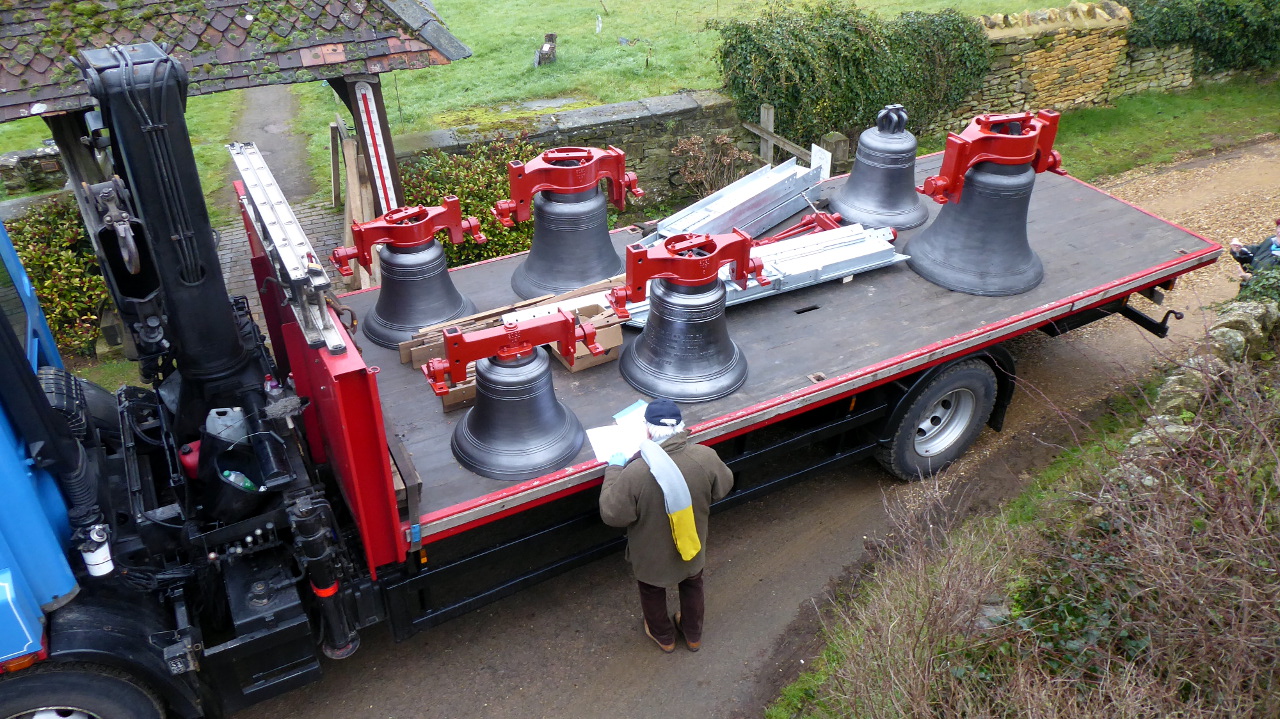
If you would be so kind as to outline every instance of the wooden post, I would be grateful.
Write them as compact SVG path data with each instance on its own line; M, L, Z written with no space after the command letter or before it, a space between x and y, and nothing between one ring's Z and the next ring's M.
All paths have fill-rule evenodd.
M848 166L850 159L850 141L848 137L837 131L832 131L822 136L818 144L832 154L832 168L834 175L848 171Z
M339 207L342 201L341 178L342 164L341 149L342 151L343 134L340 128L341 118L336 122L330 123L331 177L331 205L335 208Z
M374 216L379 216L402 205L403 192L398 164L387 120L387 115L378 75L350 75L340 78L332 78L327 81L350 111L356 125L356 135L366 162L366 171L373 189Z
M760 114L759 123L762 128L770 133L774 133L775 111L774 105L768 104L762 104L760 107ZM760 157L768 164L772 165L774 144L772 140L762 134L760 144Z

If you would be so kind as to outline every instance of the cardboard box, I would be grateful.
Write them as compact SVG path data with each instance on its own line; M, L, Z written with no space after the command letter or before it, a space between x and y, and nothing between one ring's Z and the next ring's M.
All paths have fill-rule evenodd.
M616 360L620 354L623 341L621 322L612 311L597 305L591 305L580 308L578 315L580 321L591 323L596 328L596 342L607 350L602 355L592 355L583 342L576 342L574 362L571 366L564 357L552 347L550 352L568 370L573 373Z

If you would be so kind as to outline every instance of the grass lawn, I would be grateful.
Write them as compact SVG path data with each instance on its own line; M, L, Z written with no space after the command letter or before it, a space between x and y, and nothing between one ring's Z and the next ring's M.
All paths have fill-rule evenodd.
M1224 84L1198 87L1182 93L1168 94L1153 92L1122 98L1111 108L1091 108L1064 113L1055 147L1063 154L1065 168L1075 176L1087 180L1120 173L1138 166L1168 162L1178 155L1228 146L1265 133L1280 133L1280 80L1273 74L1270 78L1240 78Z
M231 160L225 146L244 107L245 99L243 91L234 90L189 98L186 119L200 176L202 188L207 200L228 183ZM35 117L0 124L0 153L40 147L43 140L52 136L43 120ZM232 215L229 209L218 207L218 203L209 202L210 212L214 215L215 225L225 221ZM0 187L0 200L8 197Z
M723 85L715 57L719 34L705 27L710 20L756 14L772 3L768 0L598 0L592 3L585 0L515 0L496 6L483 0L440 0L435 4L454 35L472 48L474 56L446 66L398 72L383 80L390 124L395 135L468 124L500 124L531 113L518 104L535 99L571 99L573 103L542 111L551 112L569 107L619 102L672 93L682 89L712 89ZM951 6L973 15L1038 8L1046 4L1016 0L864 0L859 6L894 15L906 10L936 11ZM308 116L330 118L335 102L307 88L299 92ZM558 33L556 64L533 68L533 54L547 32Z

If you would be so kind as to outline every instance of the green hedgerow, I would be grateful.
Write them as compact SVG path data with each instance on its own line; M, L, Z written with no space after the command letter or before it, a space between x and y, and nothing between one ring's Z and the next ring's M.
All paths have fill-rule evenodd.
M949 114L968 95L979 88L990 67L990 42L978 22L951 8L937 13L909 12L888 21L845 0L822 0L810 5L778 4L755 18L711 21L710 26L720 32L722 43L717 57L741 117L754 118L761 104L775 105L775 131L804 145L835 129L854 138L873 123L877 114L886 104L901 103L907 108L912 128L924 127Z
M11 239L37 294L59 349L64 353L92 355L94 344L100 332L98 311L108 297L106 284L100 272L93 247L84 229L76 204L68 197L35 205L22 217L6 223Z
M523 138L500 138L487 144L476 144L469 147L466 154L451 154L435 150L410 163L402 164L401 175L407 205L438 206L446 195L454 195L459 198L464 216L475 216L480 220L481 231L489 240L483 245L470 240L456 246L446 240L442 242L450 267L475 262L529 249L533 233L533 221L517 223L513 228L504 228L490 212L498 201L510 198L507 164L511 161L529 162L543 151Z
M1135 18L1128 34L1130 45L1137 47L1163 47L1179 45L1195 49L1198 68L1202 70L1241 70L1272 67L1280 63L1280 4L1272 0L1135 0L1126 3Z

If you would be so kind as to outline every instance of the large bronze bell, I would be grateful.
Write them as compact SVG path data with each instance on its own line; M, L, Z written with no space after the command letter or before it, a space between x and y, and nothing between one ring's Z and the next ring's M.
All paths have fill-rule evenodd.
M876 126L863 131L859 138L854 165L848 178L833 194L829 201L830 210L838 213L847 221L861 224L867 227L891 227L901 231L923 225L929 217L921 196L915 190L915 164L918 144L914 135L906 130L907 115L903 105L887 105L877 116Z
M748 371L746 358L730 337L725 316L726 291L720 280L698 285L680 285L661 279L653 279L649 287L650 301L648 318L640 336L624 350L619 360L622 377L636 389L647 395L682 402L709 401L729 395L741 387L746 380Z
M575 414L556 399L548 354L544 349L538 348L527 355L511 359L489 358L476 360L476 403L458 423L452 437L451 448L456 459L469 470L485 477L502 480L527 480L563 468L571 463L585 442L585 433Z
M948 289L979 296L1003 296L1020 294L1036 287L1044 277L1040 258L1029 245L1027 226L1028 208L1037 173L1030 164L1006 165L993 162L977 162L964 176L964 190L958 202L944 205L934 222L920 234L909 241L903 251L910 256L908 264L917 274L933 283Z
M329 258L343 277L355 274L349 262L354 259L367 270L372 270L372 252L379 251L382 280L376 306L363 320L364 335L379 346L394 348L424 327L475 313L476 306L458 292L449 275L445 253L435 236L440 230L447 230L452 243L460 243L468 233L478 242L485 241L475 217L462 217L460 202L456 196L447 196L438 207L413 206L395 209L372 221L352 224L353 246L335 248Z
M402 247L387 245L380 248L381 288L375 306L362 323L364 335L379 346L395 348L421 328L476 313L476 306L456 289L449 275L445 253L439 243L434 240L416 247Z
M531 250L512 276L511 285L516 294L525 299L551 294L560 294L620 274L623 267L621 258L611 243L607 223L606 199L598 186L582 192L564 193L544 191L537 194L533 201L533 219L535 227Z

